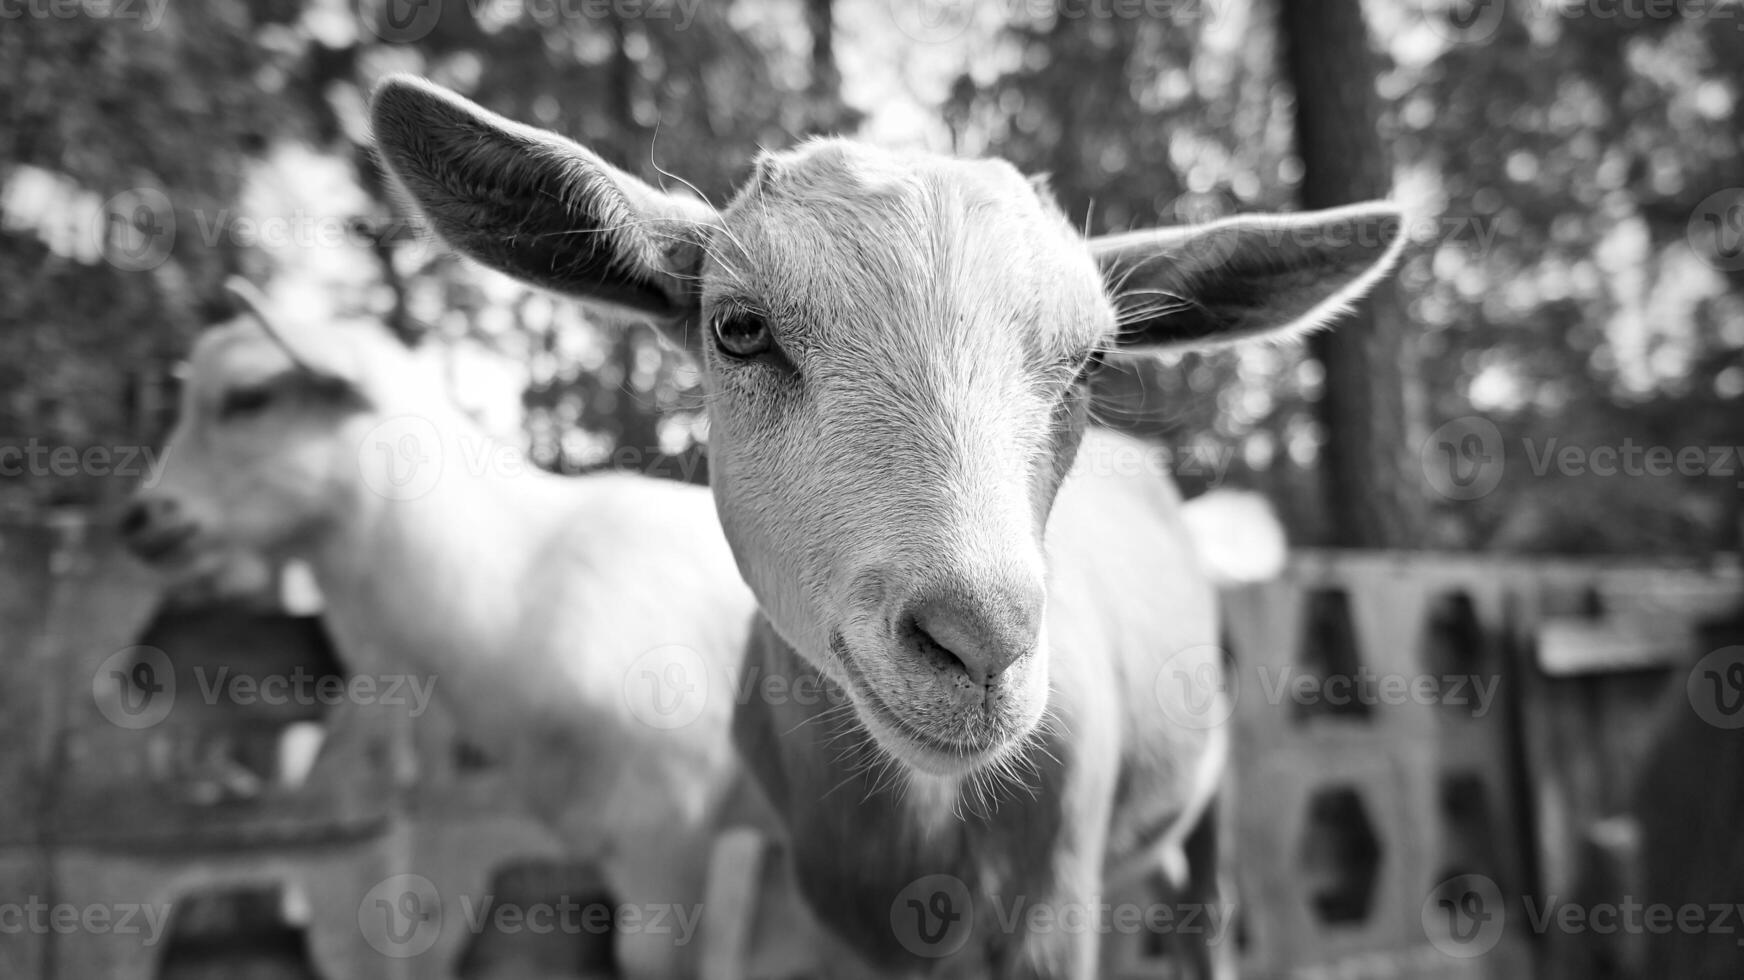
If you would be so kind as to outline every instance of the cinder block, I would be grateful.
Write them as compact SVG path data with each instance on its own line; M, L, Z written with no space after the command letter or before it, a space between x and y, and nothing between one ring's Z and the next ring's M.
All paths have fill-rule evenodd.
M412 965L385 958L369 945L359 924L358 899L404 864L404 841L388 834L369 838L233 851L175 852L128 852L81 846L62 849L56 855L54 879L56 901L78 908L106 910L113 921L131 912L130 929L84 930L52 937L56 980L155 980L158 963L177 926L176 911L193 895L277 886L284 890L291 926L304 929L309 957L324 980L442 980L450 974L415 971Z
M1480 956L1451 955L1430 937L1424 908L1448 875L1478 873L1494 878L1498 906L1516 892L1522 829L1510 825L1509 761L1519 749L1510 743L1505 703L1478 712L1440 697L1371 694L1363 710L1314 715L1294 711L1291 696L1271 697L1311 658L1372 677L1441 681L1457 673L1497 682L1497 701L1517 696L1503 652L1511 581L1486 563L1394 554L1318 552L1299 555L1282 580L1228 594L1226 620L1238 674L1232 794L1243 919L1242 976L1249 978L1367 975L1464 978L1522 976L1528 960L1517 937L1506 937ZM1336 595L1345 627L1307 636L1314 596ZM1349 649L1309 650L1329 642L1348 644ZM1256 690L1263 672L1270 672L1270 689Z
M404 713L391 706L334 704L313 693L312 681L335 664L330 643L318 620L236 609L191 613L161 609L161 583L111 544L100 542L75 555L56 591L45 656L60 669L65 753L52 821L58 841L121 848L233 847L334 835L355 836L382 828L402 787L395 747L408 741ZM296 786L281 777L286 735L295 726L324 725L336 717L350 718L343 730L330 732L323 753L345 762L318 767L309 783ZM230 681L237 676L301 684L295 696L262 697L258 686L239 698Z

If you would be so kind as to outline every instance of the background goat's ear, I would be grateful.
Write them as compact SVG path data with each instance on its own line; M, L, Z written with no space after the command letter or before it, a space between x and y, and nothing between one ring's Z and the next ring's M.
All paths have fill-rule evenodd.
M679 324L697 307L696 278L708 232L718 220L713 208L692 198L664 193L613 167L583 147L555 135L502 118L446 90L411 76L391 76L378 85L373 97L372 122L379 153L405 193L431 221L437 233L458 250L494 268L535 285L643 315L666 327Z
M1255 337L1302 333L1324 325L1343 313L1392 269L1404 244L1399 210L1379 202L1297 215L1244 216L1195 227L1164 229L1101 237L1090 242L1120 317L1120 345L1140 349L1204 349Z
M250 281L234 274L224 281L224 289L241 308L241 312L255 319L268 340L284 354L296 369L317 380L349 388L354 386L355 379L346 366L334 364L318 346L307 343L300 331L288 328L273 311L271 302L263 292Z

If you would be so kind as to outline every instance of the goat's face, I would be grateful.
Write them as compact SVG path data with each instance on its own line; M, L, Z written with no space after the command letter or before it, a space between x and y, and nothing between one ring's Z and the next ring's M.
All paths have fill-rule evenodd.
M300 363L252 317L243 317L204 333L191 354L178 423L166 450L166 464L158 481L138 492L123 516L122 529L132 551L151 564L184 574L206 571L230 551L278 554L293 544L309 540L345 508L354 505L359 474L355 431L371 412L369 400L354 381Z
M700 310L710 400L712 477L724 527L751 585L776 628L846 690L880 742L920 769L951 773L999 754L1033 728L1048 701L1043 531L1055 491L1072 461L1084 422L1085 379L1093 354L1112 343L1115 319L1086 243L1020 173L1003 163L892 155L847 142L824 142L762 160L752 180L724 215L703 263Z
M570 142L501 119L421 82L396 78L377 91L374 122L382 153L403 186L451 243L485 262L535 283L649 315L702 357L710 399L712 479L719 512L741 568L769 619L788 642L847 690L863 723L895 758L927 774L960 775L995 761L1033 731L1046 706L1048 682L1043 531L1059 483L1072 463L1085 422L1087 370L1113 349L1202 346L1319 323L1381 275L1397 253L1397 214L1379 205L1294 219L1250 219L1199 228L1084 241L1036 186L1005 164L890 154L845 141L823 141L761 159L751 181L726 211L651 189Z

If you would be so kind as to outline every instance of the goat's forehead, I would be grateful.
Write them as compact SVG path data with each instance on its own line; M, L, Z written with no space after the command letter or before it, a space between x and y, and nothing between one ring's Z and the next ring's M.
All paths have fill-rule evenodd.
M786 152L766 153L758 159L753 176L726 212L728 224L778 223L789 218L850 217L856 230L883 229L892 233L957 230L954 225L1018 227L1052 238L1071 237L1059 209L1012 166L1000 160L965 160L924 153L892 151L844 140L814 140Z
M745 299L781 307L800 297L815 314L844 313L857 321L869 302L902 313L962 317L968 305L971 320L989 323L1031 323L1064 345L1079 346L1113 324L1101 283L1085 243L1050 198L1004 161L955 159L927 154L894 152L846 141L828 140L760 158L755 176L726 212L711 283L720 293L749 292Z

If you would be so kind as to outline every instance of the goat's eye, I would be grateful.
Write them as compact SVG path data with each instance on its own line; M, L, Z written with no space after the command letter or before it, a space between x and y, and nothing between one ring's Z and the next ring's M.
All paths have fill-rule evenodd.
M219 411L220 417L226 419L240 417L259 413L270 405L273 397L272 391L267 388L241 388L227 391L221 401Z
M774 348L774 338L764 317L745 311L732 311L720 315L714 320L713 329L718 347L726 354L735 358L748 359L768 352Z

